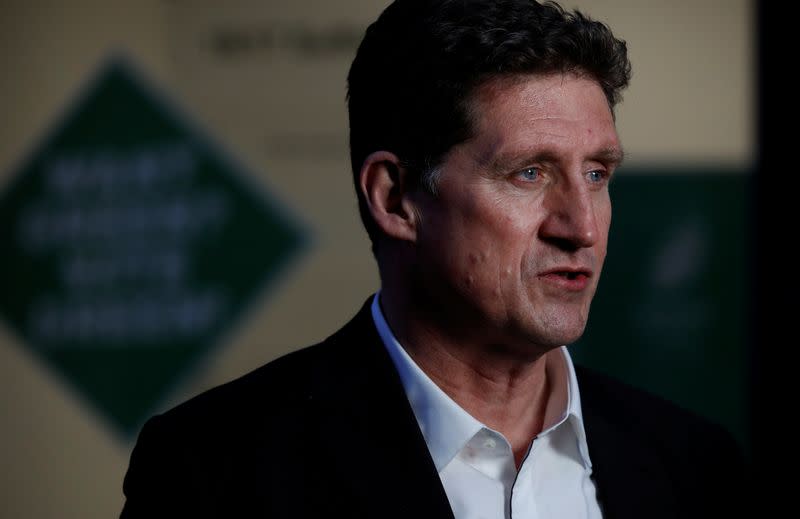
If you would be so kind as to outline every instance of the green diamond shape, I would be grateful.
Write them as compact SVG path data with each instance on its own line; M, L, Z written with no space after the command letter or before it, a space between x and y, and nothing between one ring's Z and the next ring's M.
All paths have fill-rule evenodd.
M143 81L127 61L117 58L109 60L61 124L19 169L0 200L0 312L24 343L83 395L125 435L132 434L191 365L212 348L249 306L277 277L307 242L307 232L286 210L247 180L248 176Z

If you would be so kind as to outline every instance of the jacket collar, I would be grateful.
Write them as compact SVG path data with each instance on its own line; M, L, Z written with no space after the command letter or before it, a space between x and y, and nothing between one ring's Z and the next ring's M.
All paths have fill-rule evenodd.
M388 518L426 517L454 519L448 500L397 373L381 341L370 315L370 297L355 317L337 333L327 339L320 347L328 349L327 362L316 365L310 398L317 408L319 441L327 446L336 466L345 472L339 476L345 479L354 495L360 496L367 511Z

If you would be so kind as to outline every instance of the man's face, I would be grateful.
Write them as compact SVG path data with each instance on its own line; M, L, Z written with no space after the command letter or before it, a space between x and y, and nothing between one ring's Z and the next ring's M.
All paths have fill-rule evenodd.
M421 193L415 195L419 218L416 269L421 278L421 294L430 317L449 334L509 346L541 346L542 350L575 341L582 334L606 252L611 213L608 181L622 154L613 118L602 89L592 80L571 74L527 76L494 80L480 87L473 96L474 137L450 150L440 167L437 196Z

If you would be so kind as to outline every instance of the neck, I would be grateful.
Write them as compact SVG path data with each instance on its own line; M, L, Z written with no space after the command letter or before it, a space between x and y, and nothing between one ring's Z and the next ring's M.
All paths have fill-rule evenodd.
M512 348L500 342L493 342L484 337L451 337L429 323L409 318L390 302L389 298L381 298L382 311L395 336L417 365L453 400L477 420L502 434L511 443L518 467L534 437L544 429L546 412L551 389L546 367L548 357L559 352L551 351L542 353L533 348L523 355L520 348Z

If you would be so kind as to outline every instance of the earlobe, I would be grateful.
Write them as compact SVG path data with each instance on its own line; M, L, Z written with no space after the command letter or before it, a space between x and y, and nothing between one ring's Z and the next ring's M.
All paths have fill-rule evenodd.
M401 165L398 157L392 153L385 151L371 153L364 161L360 172L359 185L374 222L386 235L401 240L414 241L416 237L416 227L417 219L413 204L409 196L411 187L406 169Z

